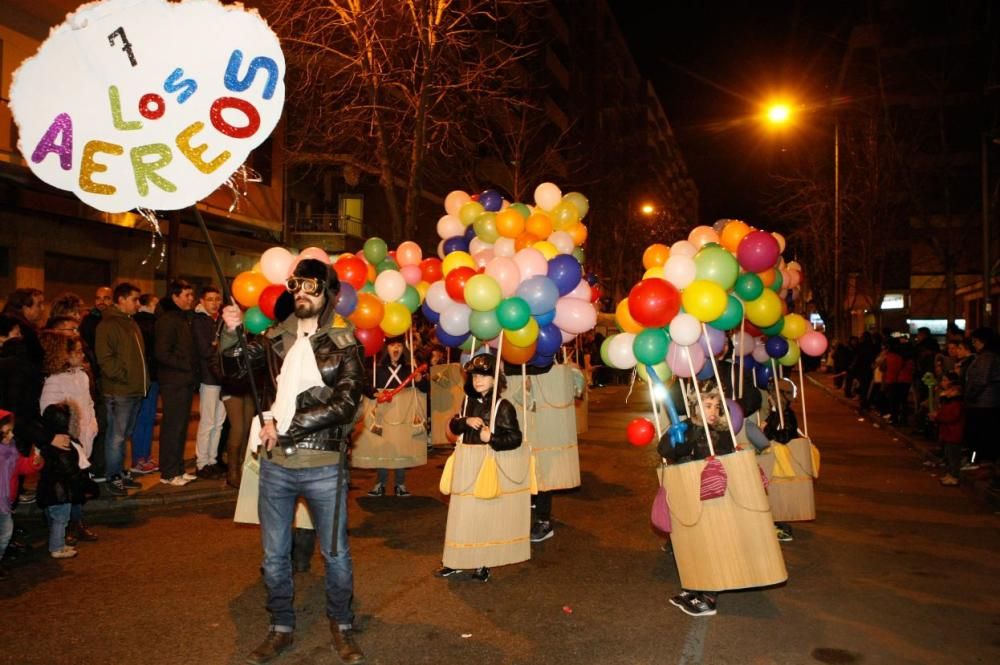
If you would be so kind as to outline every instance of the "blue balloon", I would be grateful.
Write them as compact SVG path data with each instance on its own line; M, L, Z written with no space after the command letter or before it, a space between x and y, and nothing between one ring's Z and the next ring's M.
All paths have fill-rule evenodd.
M587 282L590 286L594 286L598 284L599 279L596 273L589 273L586 277Z
M540 327L536 344L536 355L543 356L553 355L557 353L562 344L562 337L560 329L552 323Z
M436 324L440 318L440 314L431 308L426 301L421 304L421 311L426 319L430 322Z
M754 369L757 385L757 387L763 390L767 390L772 374L772 369L769 365L759 364Z
M541 368L550 367L554 362L554 355L541 355L536 352L536 353L529 362L530 365Z
M539 275L528 279L519 285L516 294L528 303L532 315L539 315L554 310L559 296L559 291L555 284L547 277Z
M497 212L501 210L503 199L502 195L496 191L488 188L479 195L478 202L483 206L484 210L491 212Z
M535 317L536 321L540 327L545 326L552 323L556 315L556 310L551 310L551 311L536 315Z
M467 334L455 336L449 334L442 330L440 326L435 326L435 333L438 340L442 345L453 348L457 348L463 344L468 339L469 335Z
M463 236L453 236L453 237L446 239L443 245L443 250L445 255L457 251L468 251L469 245L469 241Z
M335 301L335 311L342 316L349 316L356 308L358 301L358 297L356 289L350 284L346 282L341 282L339 292Z
M696 377L699 380L703 381L713 377L714 373L713 367L710 361L706 361L701 369L697 372Z
M580 283L582 276L582 267L575 257L565 254L559 254L548 261L548 266L547 275L557 287L560 296L565 296L574 290Z
M765 344L765 348L768 354L772 358L782 358L788 351L789 346L787 341L781 336L773 336L768 339Z
M477 234L474 225L470 224L465 230L464 234L464 238L466 242L466 248L464 251L468 251L468 244L471 240L475 238Z

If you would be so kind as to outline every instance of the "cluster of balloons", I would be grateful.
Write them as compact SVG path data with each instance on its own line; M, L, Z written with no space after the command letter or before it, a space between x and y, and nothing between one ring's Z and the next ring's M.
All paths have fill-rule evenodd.
M590 207L584 195L575 192L564 195L553 183L543 183L534 190L534 206L506 201L493 189L473 196L461 191L452 191L445 199L446 214L439 220L437 228L440 237L441 279L429 285L422 313L436 325L437 338L445 345L468 350L475 339L495 346L503 330L502 358L510 363L548 366L561 345L596 326L597 311L593 304L600 296L594 275L585 276L582 265L585 258L582 247L588 233L582 221Z
M648 379L646 367L653 367L661 381L672 376L707 378L713 371L705 358L722 350L727 340L726 331L732 331L733 350L752 366L756 363L767 368L757 373L766 386L772 357L786 367L797 363L801 353L818 357L826 351L827 341L823 334L813 330L800 314L789 312L789 305L799 297L803 277L801 265L793 261L786 264L781 255L785 244L783 236L756 229L739 220L723 219L712 227L698 226L684 239L670 245L653 244L643 252L644 277L616 307L616 321L623 332L607 337L600 351L605 364L622 369L637 368L642 379Z
M392 252L381 238L368 238L359 252L330 256L321 248L311 247L296 254L284 247L272 247L263 253L259 262L251 271L240 273L233 282L233 294L239 304L247 310L243 318L248 331L257 334L292 312L293 302L284 285L299 261L310 258L332 265L340 281L340 291L334 304L336 312L354 324L356 337L364 347L366 356L374 355L383 347L385 338L403 334L411 327L413 314L423 302L431 283L442 279L442 261L436 257L423 258L421 247L411 241L404 241Z

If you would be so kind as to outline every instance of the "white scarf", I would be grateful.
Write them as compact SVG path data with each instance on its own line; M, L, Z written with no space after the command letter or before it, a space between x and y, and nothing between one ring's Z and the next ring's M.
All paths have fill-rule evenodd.
M318 321L316 317L308 319L299 319L295 342L286 354L277 381L277 393L272 409L278 434L286 434L297 409L296 399L299 394L312 388L324 385L309 338L317 331ZM251 437L250 443L255 451L259 443L259 437Z

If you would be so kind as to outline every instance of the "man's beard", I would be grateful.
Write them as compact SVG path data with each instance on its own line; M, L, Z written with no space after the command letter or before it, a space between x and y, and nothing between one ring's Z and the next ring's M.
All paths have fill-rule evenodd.
M318 316L322 310L325 304L325 298L324 298L314 305L311 301L297 299L295 302L295 315L301 319L306 319Z

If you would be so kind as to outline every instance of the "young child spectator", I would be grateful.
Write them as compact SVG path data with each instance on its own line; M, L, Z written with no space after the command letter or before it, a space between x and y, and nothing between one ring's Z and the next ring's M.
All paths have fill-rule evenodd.
M13 516L13 506L16 501L19 483L19 476L30 475L38 472L44 464L36 449L31 456L23 456L18 452L14 439L14 414L5 410L0 410L0 559L3 558L14 531ZM0 579L7 577L9 573L0 565Z
M71 558L77 556L77 550L66 543L66 529L75 512L82 521L82 507L88 493L96 495L96 486L88 490L89 481L81 469L81 462L86 466L82 445L71 438L71 443L68 449L46 444L41 451L45 462L39 482L37 500L39 507L44 509L49 525L49 552L51 557L57 559ZM67 402L49 405L44 411L42 417L48 435L54 437L59 434L66 434L70 431L71 407Z
M770 412L767 417L764 428L764 433L769 440L781 443L786 443L798 437L797 418L792 407L796 397L796 390L794 382L787 378L773 380L768 390L769 395ZM779 406L778 396L775 390L780 390L780 400L781 415L778 410Z
M930 413L930 419L938 424L938 439L943 449L946 468L946 474L939 480L943 486L957 486L959 481L965 421L960 378L954 370L941 377L938 408Z

